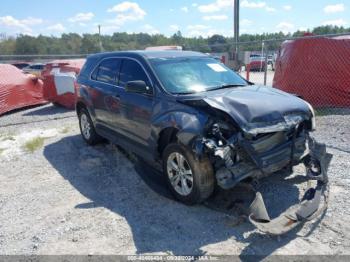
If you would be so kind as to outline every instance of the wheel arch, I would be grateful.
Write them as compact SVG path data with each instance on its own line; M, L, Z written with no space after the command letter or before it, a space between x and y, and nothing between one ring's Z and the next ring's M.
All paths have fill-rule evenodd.
M157 148L158 157L161 157L166 146L173 142L178 142L185 146L192 147L191 142L197 137L203 135L203 130L207 120L207 117L203 115L193 114L186 112L176 112L166 117L168 118L164 119L159 126L163 127L158 134L157 144L156 148Z
M87 109L87 107L82 101L78 101L76 104L76 111L77 115L79 115L81 110L84 108L85 109Z
M172 127L167 127L160 131L157 143L157 151L159 156L161 157L164 151L164 150L168 144L175 142L178 140L177 135L179 131L179 129L175 127L171 126Z

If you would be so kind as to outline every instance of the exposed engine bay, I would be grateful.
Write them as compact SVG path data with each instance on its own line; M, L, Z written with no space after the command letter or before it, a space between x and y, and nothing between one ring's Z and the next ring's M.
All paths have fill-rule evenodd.
M292 166L300 163L303 158L308 153L307 149L308 133L303 124L299 124L290 130L253 135L236 132L228 138L229 133L227 129L223 131L222 126L228 128L227 124L219 123L214 123L211 128L207 137L197 141L196 151L199 155L205 152L212 160L216 174L218 185L224 189L229 189L235 186L239 182L248 177L259 179L260 178L280 170L288 166Z

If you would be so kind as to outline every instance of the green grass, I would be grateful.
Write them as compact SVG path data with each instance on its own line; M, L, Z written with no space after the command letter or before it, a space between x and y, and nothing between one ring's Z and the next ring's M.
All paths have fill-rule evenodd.
M43 147L45 139L46 138L39 137L37 137L25 143L23 147L28 151L33 153L35 151Z

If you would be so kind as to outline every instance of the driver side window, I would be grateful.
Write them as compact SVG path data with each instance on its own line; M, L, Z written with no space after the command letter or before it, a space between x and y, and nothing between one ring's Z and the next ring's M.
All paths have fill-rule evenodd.
M144 70L141 66L140 64L133 60L128 59L124 59L122 63L122 66L120 71L119 86L124 87L125 87L126 83L130 81L137 81L141 80L145 82L147 86L150 86L149 80Z

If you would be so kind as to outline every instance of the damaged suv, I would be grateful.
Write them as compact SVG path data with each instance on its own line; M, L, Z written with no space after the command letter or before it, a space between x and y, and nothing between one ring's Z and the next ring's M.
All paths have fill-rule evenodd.
M252 84L213 58L197 52L181 51L131 51L98 54L89 56L78 78L79 92L76 106L82 137L88 144L93 145L105 138L133 152L152 163L162 171L174 196L179 200L187 204L198 204L211 196L216 185L226 189L231 189L241 181L249 178L255 180L278 171L304 163L309 177L318 181L317 186L308 190L301 205L293 212L283 216L282 220L270 221L259 193L252 204L251 222L262 229L270 222L280 224L290 220L297 222L314 214L320 201L318 194L323 192L326 181L325 146L314 141L308 134L315 129L315 114L311 105L299 98L276 89Z

